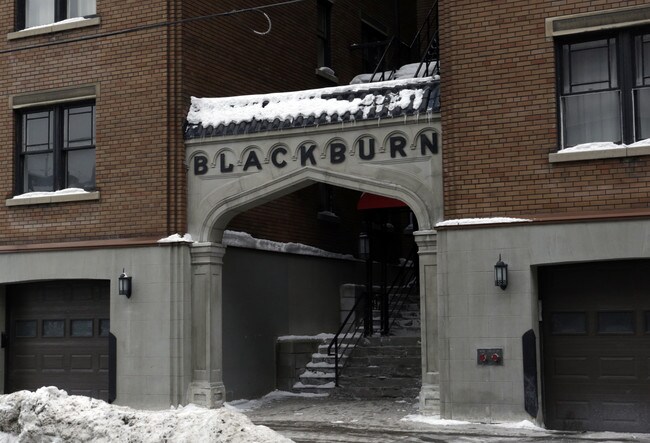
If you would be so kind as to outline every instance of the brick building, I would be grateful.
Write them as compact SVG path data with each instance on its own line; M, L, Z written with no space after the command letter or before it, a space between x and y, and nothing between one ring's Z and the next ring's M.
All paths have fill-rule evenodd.
M442 71L441 93L444 140L444 219L437 227L441 407L444 417L501 420L532 416L550 428L569 429L648 431L648 333L650 325L647 273L650 266L648 246L649 169L648 92L650 10L644 1L486 2L440 0L439 5ZM495 285L493 269L498 260L508 264L508 282L504 290ZM487 365L492 354L501 354L494 365Z
M0 112L0 134L5 146L0 186L6 202L0 209L0 308L6 347L0 367L4 392L52 383L74 393L90 395L134 406L165 407L190 400L212 405L223 400L220 366L201 367L202 357L220 359L221 349L202 348L192 339L210 332L216 323L200 326L192 322L190 311L200 309L190 294L203 288L192 280L193 270L215 264L198 248L191 254L189 243L157 243L160 238L188 231L187 171L183 127L191 96L224 96L315 88L347 83L366 66L376 65L379 52L373 42L393 36L412 35L417 22L415 2L303 1L273 2L266 0L151 2L126 10L123 3L93 0L34 2L18 0L0 12L0 23L7 37L0 46L0 82L6 101ZM288 224L314 211L313 197L321 194L317 184L285 197L269 209L242 214L230 227L255 228L264 217ZM297 234L259 229L258 235L302 242L351 253L350 239L335 243L321 225ZM132 298L118 294L118 276L124 273L132 278ZM340 193L341 202L359 196Z
M301 242L344 254L355 254L360 222L355 203L363 191L405 202L418 223L414 235L419 251L422 359L421 410L448 418L493 421L532 419L553 429L648 431L648 339L650 316L648 293L648 201L650 10L643 2L476 2L464 1L413 2L294 1L279 5L255 1L159 3L128 14L104 2L53 3L51 10L33 11L24 0L0 14L8 36L0 51L6 105L0 117L7 166L0 176L6 202L0 211L0 274L7 347L3 355L4 392L44 382L135 406L159 407L189 401L216 407L228 395L255 394L274 386L274 374L258 368L273 366L275 337L284 334L314 334L339 325L338 286L358 280L363 271L356 259L299 258L226 246L225 230L241 230L269 240ZM438 5L442 77L336 88L381 63L380 41L395 34L406 41L427 19L431 5ZM132 277L133 296L118 295L118 277L123 271ZM226 107L227 120L192 113L211 105ZM196 242L157 243L160 238L188 231ZM269 119L262 109L298 103L298 107ZM414 54L395 52L394 61L413 61ZM507 265L507 281L495 275Z

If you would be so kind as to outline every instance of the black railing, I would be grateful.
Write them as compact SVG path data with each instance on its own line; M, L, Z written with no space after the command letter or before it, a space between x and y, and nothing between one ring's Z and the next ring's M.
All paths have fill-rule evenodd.
M400 267L390 287L383 291L374 291L374 285L372 294L368 295L367 290L358 298L337 332L328 347L328 356L334 356L335 385L339 387L339 377L345 363L343 359L349 355L362 337L374 334L373 319L373 308L378 308L381 314L380 331L382 335L388 335L396 319L404 304L419 288L417 247L414 245L404 262Z
M339 386L339 380L340 372L343 366L341 363L341 358L348 355L348 351L350 347L354 348L363 335L363 327L365 318L366 304L369 297L365 294L358 298L328 347L328 356L334 356L335 372L335 385Z
M385 310L387 313L385 320L382 317L382 335L388 335L397 318L397 314L401 311L406 301L415 293L419 293L418 265L418 259L417 248L414 244L405 261L400 267L399 271L390 287L388 294L388 302Z
M400 64L404 61L402 55L405 49L408 51L410 60L419 60L419 65L416 71L415 77L433 76L440 73L439 64L438 13L437 12L438 2L439 1L435 0L423 22L410 44L407 44L396 38L394 36L388 40L383 53L372 74L370 82L389 80L393 79ZM388 59L392 55L393 61L391 70L385 69Z

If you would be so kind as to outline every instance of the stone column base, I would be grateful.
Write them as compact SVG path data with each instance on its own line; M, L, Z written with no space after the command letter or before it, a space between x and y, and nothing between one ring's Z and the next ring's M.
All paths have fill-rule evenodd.
M423 415L440 415L440 399L439 384L429 384L423 383L420 393L419 398L420 406L419 404L420 413Z
M224 404L226 391L223 383L193 382L189 384L187 396L188 402L211 409L219 408Z

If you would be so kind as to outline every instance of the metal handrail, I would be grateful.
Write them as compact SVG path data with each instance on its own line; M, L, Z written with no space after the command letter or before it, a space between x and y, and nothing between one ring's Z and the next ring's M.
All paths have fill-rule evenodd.
M364 316L355 315L354 321L350 322L352 315L358 313L360 304L366 301L365 293L364 296L358 298L330 343L327 350L328 356L334 356L335 364L335 385L339 386L338 382L341 369L340 359L347 351L350 346L356 346L356 345L363 334L359 332L359 325L363 322ZM354 344L349 339L346 344L344 342L351 337L354 341ZM340 345L345 344L345 346L341 351ZM355 341L354 339L356 333L358 335ZM332 354L332 347L334 347L334 354Z
M387 335L397 319L396 314L400 312L405 302L414 292L419 286L417 258L417 249L415 244L411 249L403 265L401 266L388 291L389 298L388 317L388 329L382 332Z
M355 315L360 312L361 303L368 302L372 303L373 298L364 293L356 301L329 345L327 351L328 356L334 356L335 372L335 385L339 387L339 377L344 365L341 361L350 347L354 348L364 334L360 332L360 327L365 320L365 315ZM419 288L417 272L417 250L414 244L404 263L400 266L399 270L387 292L388 296L388 319L387 323L388 329L382 334L388 334L396 319L396 313L400 312L405 302L415 289ZM354 321L350 320L355 313ZM408 291L402 291L405 287ZM372 317L367 321L373 321Z

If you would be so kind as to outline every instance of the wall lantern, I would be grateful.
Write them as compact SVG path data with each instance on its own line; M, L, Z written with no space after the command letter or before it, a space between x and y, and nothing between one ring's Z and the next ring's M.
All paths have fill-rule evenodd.
M363 259L368 259L370 251L370 240L368 235L366 232L362 232L359 234L358 245L359 257Z
M500 254L497 262L494 267L495 275L495 286L499 286L501 289L505 290L507 286L508 280L507 269L508 265L501 260L501 256Z
M132 276L127 276L123 269L122 273L118 279L118 289L119 295L123 295L130 299L132 290Z

